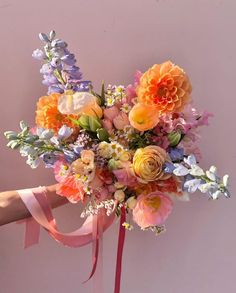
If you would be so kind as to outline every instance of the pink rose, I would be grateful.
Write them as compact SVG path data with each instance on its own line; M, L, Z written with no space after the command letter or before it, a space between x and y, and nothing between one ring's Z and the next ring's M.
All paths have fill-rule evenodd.
M116 129L120 129L118 130L124 129L124 127L130 124L129 121L127 114L123 112L121 112L113 119L113 123Z
M104 115L105 119L109 119L107 120L113 121L114 118L118 115L120 111L119 110L116 106L112 106L112 107L104 109Z
M163 224L171 212L173 207L173 204L170 198L160 192L152 192L152 193L145 195L140 195L137 199L137 203L134 209L133 210L133 218L134 220L142 229L147 228L151 226L158 226Z

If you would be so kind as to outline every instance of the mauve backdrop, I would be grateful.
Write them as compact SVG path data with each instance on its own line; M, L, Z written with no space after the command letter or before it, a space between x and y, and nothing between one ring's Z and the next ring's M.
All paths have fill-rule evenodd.
M6 142L3 136L4 130L17 129L19 120L24 119L33 125L35 105L38 98L46 93L46 88L41 83L41 77L39 73L40 64L31 58L32 51L39 46L38 33L55 29L60 37L66 40L77 57L85 78L91 79L97 89L104 78L107 83L126 84L132 82L135 69L145 70L153 64L170 59L184 68L188 73L192 81L195 104L199 109L207 109L215 113L209 128L202 131L202 139L200 143L203 155L202 164L204 168L216 163L222 175L228 172L231 176L232 199L210 202L201 194L192 195L189 203L178 202L167 222L167 233L157 238L152 233L136 231L128 233L125 245L121 292L126 293L174 293L206 293L235 292L236 249L235 174L235 108L235 54L236 50L235 33L235 18L236 2L232 0L178 0L110 0L88 1L76 0L60 1L0 0L0 83L1 87L0 102L0 144L1 148L0 165L0 190L17 189L53 183L54 179L49 170L41 168L32 171L16 151L8 150L5 146ZM12 224L0 228L0 293L64 293L91 292L91 282L85 285L81 284L87 277L91 268L91 247L76 249L65 248L54 241L43 230L39 245L26 250L22 249L23 226ZM104 284L106 293L113 292L117 240L118 222L104 236ZM78 226L80 207L69 205L58 209L55 213L63 230L68 232Z

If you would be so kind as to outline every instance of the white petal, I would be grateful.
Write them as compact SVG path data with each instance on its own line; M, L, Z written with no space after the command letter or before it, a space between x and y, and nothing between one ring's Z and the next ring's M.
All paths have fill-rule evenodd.
M216 177L215 173L214 173L209 170L210 171L206 171L206 174L209 179L213 181L216 181L217 178Z
M218 199L221 194L221 191L218 190L216 191L215 192L211 194L212 199L214 200Z
M58 101L58 110L63 114L78 114L82 113L85 108L89 107L90 103L92 105L96 101L96 97L91 94L87 92L77 92L72 95L65 95L67 94L60 96L60 97Z
M218 188L218 185L216 183L212 182L208 183L206 183L199 186L198 188L202 193L206 193L215 188Z
M178 165L176 169L174 169L173 174L175 174L177 176L184 176L188 174L189 174L189 169L188 169L182 165L178 164L177 164L174 166Z
M229 175L227 174L223 176L223 184L226 188L228 186L229 182Z
M211 166L209 170L210 172L215 174L216 175L217 174L217 170L216 166L212 165L214 166Z
M203 170L198 166L196 165L192 165L191 167L190 174L194 176L204 176L205 174Z
M190 155L186 158L184 158L184 162L190 166L195 165L196 165L196 159L194 155L192 154Z
M193 193L196 192L196 191L198 188L201 182L201 180L199 179L194 179L187 181L184 183L184 187L187 188L187 189L189 193Z

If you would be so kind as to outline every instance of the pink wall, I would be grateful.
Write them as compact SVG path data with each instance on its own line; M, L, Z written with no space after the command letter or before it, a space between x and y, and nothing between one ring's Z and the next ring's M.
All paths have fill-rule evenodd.
M46 92L46 88L42 85L38 62L31 59L31 53L39 44L37 37L38 32L54 28L60 36L68 41L72 50L78 55L79 63L86 77L94 81L97 87L104 78L108 83L126 84L132 81L134 70L139 69L144 70L154 63L161 62L169 58L184 67L189 74L194 88L193 96L197 107L201 109L208 109L216 114L209 129L203 131L201 145L203 153L202 166L207 167L213 163L219 166L221 173L230 172L233 196L235 188L235 124L232 119L235 118L235 71L236 65L235 18L236 2L232 0L107 0L32 1L28 0L0 0L0 83L1 87L0 102L0 132L10 129L16 129L19 121L23 118L33 124L35 104L38 97ZM122 291L124 293L158 292L165 293L179 292L183 293L236 292L235 276L236 264L236 229L235 195L231 200L222 200L210 202L200 194L195 194L190 203L177 203L176 208L167 223L167 233L157 239L152 233L135 231L128 234L125 246ZM88 275L90 267L90 246L76 250L62 247L51 239L43 231L40 244L26 251L21 247L23 227L13 224L0 228L0 292L9 293L90 292L90 284L82 286L81 283ZM6 149L4 139L1 134L0 139L0 190L14 189L46 184L54 182L50 172L40 169L31 171L19 154ZM107 293L112 292L115 263L117 223L105 236L104 251L104 278ZM79 206L68 206L58 209L55 213L64 229L68 231L76 227L79 219Z

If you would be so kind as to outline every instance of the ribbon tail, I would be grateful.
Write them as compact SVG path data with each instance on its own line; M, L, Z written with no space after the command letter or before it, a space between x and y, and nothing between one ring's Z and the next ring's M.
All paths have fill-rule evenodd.
M99 247L99 230L98 232L99 226L98 215L94 215L93 218L93 240L92 244L93 264L92 270L88 279L82 283L84 284L90 280L93 276L95 273L97 266L98 261Z
M120 225L119 232L118 245L117 254L116 269L115 282L115 286L114 293L120 293L121 272L122 268L122 260L123 252L125 237L125 228L122 224L125 222L126 218L126 211L124 206L122 207L121 208Z
M34 220L35 219L31 217L23 221L25 221L25 228L24 245L24 249L25 249L31 246L39 243L40 229L40 225Z

